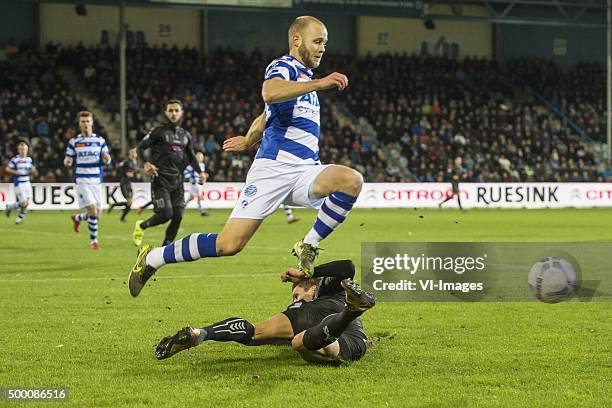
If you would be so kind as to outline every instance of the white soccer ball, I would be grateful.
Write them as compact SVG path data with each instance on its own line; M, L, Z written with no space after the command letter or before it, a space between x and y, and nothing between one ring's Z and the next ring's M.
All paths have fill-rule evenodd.
M546 257L533 265L529 273L528 278L529 285L538 300L548 303L557 303L569 298L573 294L576 287L577 274L572 264L564 259L557 257Z

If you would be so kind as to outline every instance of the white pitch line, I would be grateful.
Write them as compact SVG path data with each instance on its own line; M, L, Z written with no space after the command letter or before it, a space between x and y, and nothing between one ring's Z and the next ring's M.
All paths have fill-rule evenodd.
M123 278L113 277L65 278L36 278L14 279L0 279L0 282L48 282L87 281L105 281L127 279L127 275ZM237 274L231 274L231 273L220 275L221 274L212 275L208 275L204 273L196 275L180 275L157 277L163 280L168 279L168 280L175 279L209 278L238 278L261 277L270 276L268 277L276 276L276 273L269 273Z

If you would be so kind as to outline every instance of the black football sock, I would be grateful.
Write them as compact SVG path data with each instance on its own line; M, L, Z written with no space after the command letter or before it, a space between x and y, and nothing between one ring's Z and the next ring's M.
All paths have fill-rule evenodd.
M140 225L142 229L144 229L162 224L166 223L170 218L172 216L166 212L155 212L152 216L143 222Z
M327 316L316 326L309 328L305 333L303 339L304 347L309 350L317 350L330 344L337 340L337 339L351 322L362 314L362 311L351 311L345 308L342 312Z
M250 322L242 318L236 317L232 317L200 329L200 334L196 340L196 344L200 344L204 341L209 340L223 342L232 341L247 345L251 343L255 328Z
M461 211L462 209L462 208L460 196L457 196L458 204Z
M129 204L125 203L125 206L122 212L122 214L120 218L121 221L123 221L129 212L131 208L131 206Z
M452 196L451 196L449 197L448 197L443 201L438 205L441 205L447 202L452 199Z

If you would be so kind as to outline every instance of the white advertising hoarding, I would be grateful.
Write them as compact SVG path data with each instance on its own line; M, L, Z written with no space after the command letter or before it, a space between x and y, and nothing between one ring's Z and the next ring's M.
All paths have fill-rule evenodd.
M464 208L571 208L612 207L612 183L461 183L460 188L460 197ZM452 191L449 183L366 183L355 207L366 208L434 208ZM33 198L29 209L73 210L78 208L73 184L55 184L33 183ZM243 183L207 183L200 189L205 208L233 208L242 193ZM134 208L141 206L150 200L150 183L133 183L134 197ZM118 183L104 183L102 188L104 204L123 200ZM3 208L6 203L14 202L15 198L13 186L9 183L0 183L0 204ZM456 199L445 203L445 207L458 208ZM192 200L186 208L197 208L196 202ZM189 196L189 185L185 183L185 198Z

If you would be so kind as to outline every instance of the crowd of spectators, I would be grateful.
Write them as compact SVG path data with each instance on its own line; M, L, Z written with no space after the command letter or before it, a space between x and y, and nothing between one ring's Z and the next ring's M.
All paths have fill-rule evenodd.
M509 65L507 70L517 76L520 80L540 94L590 137L594 141L604 142L606 138L605 130L606 124L605 86L601 85L606 83L605 72L605 67L599 63L579 62L568 70L564 70L559 66L548 60L535 58L523 58L512 61Z
M128 85L127 94L128 107L127 118L130 144L135 145L152 126L164 120L160 109L165 99L172 98L183 100L185 111L183 126L194 135L196 148L206 154L207 170L210 181L243 181L253 158L254 152L246 154L224 153L221 148L224 140L232 136L245 134L252 120L262 112L264 108L260 93L263 76L267 64L278 55L256 51L249 54L220 49L202 59L193 48L182 48L151 47L130 50L127 66ZM62 59L78 69L95 90L100 102L111 112L118 112L115 94L118 86L117 65L117 50L112 48L86 48L81 46L62 50ZM321 159L325 162L333 162L351 165L366 174L374 157L370 152L359 153L358 161L354 149L354 136L347 127L341 128L325 102L326 95L321 97L322 133Z
M67 141L75 135L76 119L77 112L84 109L78 97L71 93L67 85L58 74L57 58L44 51L24 46L18 47L14 44L3 48L0 54L0 155L3 164L15 154L17 143L23 140L30 144L30 154L36 164L39 174L36 181L45 182L63 182L71 180L71 175L63 166L62 162ZM98 133L104 134L104 130L97 126ZM6 175L5 180L11 178Z
M581 181L603 180L607 175L603 169L598 169L589 144L582 141L578 134L565 125L541 102L532 97L519 95L510 81L508 67L501 67L495 61L467 58L460 62L444 58L390 55L380 55L358 59L351 74L353 78L351 92L346 94L345 101L350 110L357 115L366 117L378 132L379 137L388 147L398 149L412 173L422 181L444 181L457 172L464 181Z
M566 73L553 65L537 60L516 60L503 68L493 61L471 58L458 61L444 58L401 55L382 55L359 58L331 54L326 56L318 77L335 70L348 74L351 86L344 92L328 91L320 94L322 114L320 155L323 163L339 163L359 169L367 181L446 181L457 172L464 181L584 181L602 180L608 176L597 166L589 145L539 100L516 93L512 74L523 76L525 83L540 84L535 90L548 98L594 139L599 140L603 122L602 93L595 85L602 66L582 63ZM183 126L193 134L196 149L204 152L210 181L244 181L255 151L242 154L224 153L221 148L224 140L235 135L244 135L252 120L264 110L260 91L265 67L276 55L256 51L248 53L220 49L203 57L193 48L143 47L129 50L127 61L128 143L133 146L153 127L164 120L161 109L164 100L174 98L183 100L185 108ZM30 140L34 159L42 173L38 181L69 181L70 175L61 165L66 141L75 134L75 114L84 107L58 75L59 67L76 70L97 97L101 107L116 115L119 109L117 49L109 47L65 47L49 44L42 50L23 48L0 61L0 151L5 159L14 154L16 140ZM376 131L376 137L342 125L330 107L332 103L341 103L357 118L368 121ZM116 170L112 167L106 170L108 180L116 180ZM412 175L402 173L400 166L406 166ZM385 151L395 156L393 161L388 160ZM121 159L115 149L115 164ZM554 87L560 80L565 86Z

